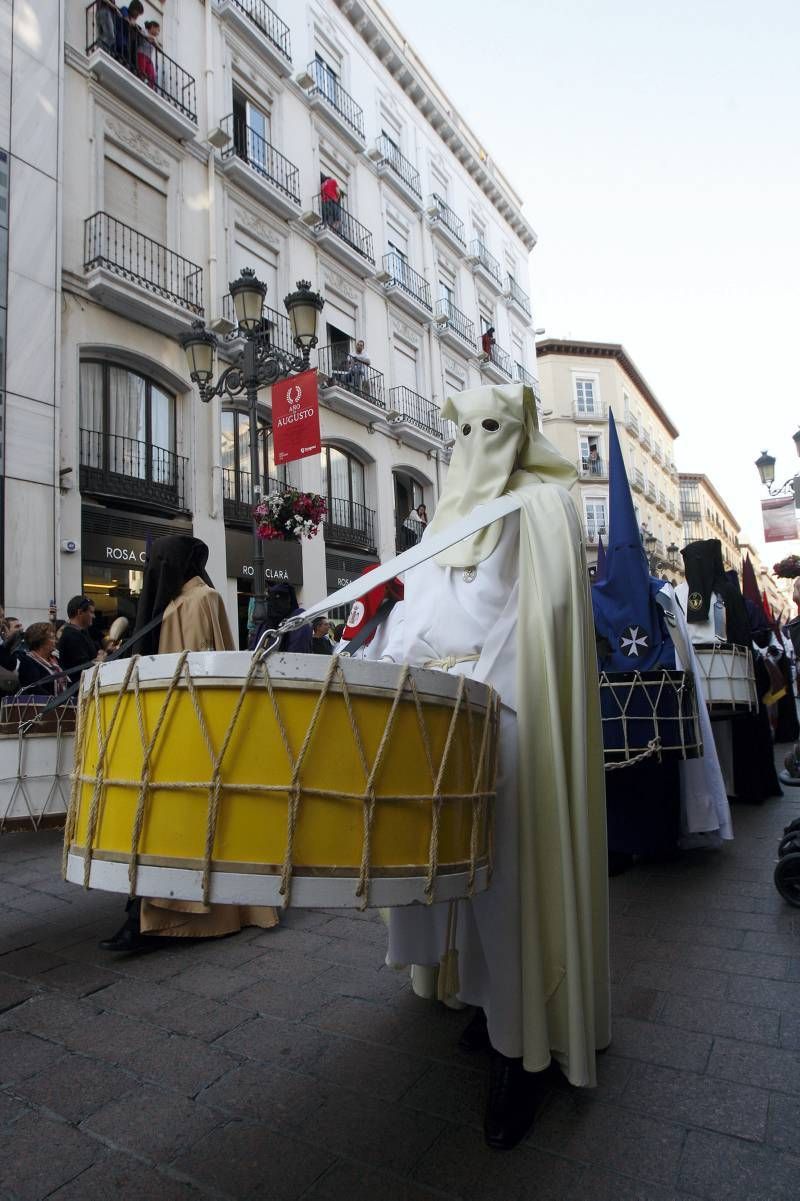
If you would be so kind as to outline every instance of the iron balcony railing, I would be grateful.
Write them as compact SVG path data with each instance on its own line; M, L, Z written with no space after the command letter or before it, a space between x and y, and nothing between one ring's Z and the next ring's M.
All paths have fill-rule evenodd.
M299 169L287 159L255 130L250 127L242 117L231 114L222 119L221 128L229 135L230 143L222 154L223 161L236 156L246 163L257 173L269 182L299 207L301 202L299 186L300 182Z
M657 502L657 491L655 485L651 482L648 481L646 484L646 494L648 499L653 502Z
M398 286L425 307L428 311L432 311L430 287L424 277L410 267L408 263L402 256L395 252L390 252L383 256L383 265L385 270L390 277L389 284Z
M317 59L313 59L308 68L308 72L314 82L309 92L311 96L319 95L361 139L365 139L363 110L343 88L335 74Z
M395 542L397 555L409 549L419 542L426 527L416 516L413 511L403 520L395 515Z
M645 481L643 473L640 469L636 468L633 474L633 487L644 493L645 487Z
M255 502L252 496L250 471L232 468L222 468L222 477L224 518L228 521L252 526L253 518L252 508ZM267 495L281 491L289 485L268 475L261 478L262 495Z
M315 195L313 204L314 210L320 218L318 228L322 227L330 230L372 265L375 264L372 233L363 225L340 203L323 199L320 195Z
M656 461L660 463L663 459L663 453L662 448L657 442L653 448L653 456Z
M328 496L327 501L327 514L324 520L324 533L326 543L355 546L371 550L375 549L375 511L362 504L346 499Z
M173 302L198 315L203 316L203 275L202 268L151 239L139 231L126 225L103 212L99 212L86 219L85 226L84 267L86 271L101 267L140 285L149 291Z
M284 56L291 65L291 52L290 29L264 0L232 0L233 5L247 16L250 20Z
M340 387L382 409L386 409L384 377L382 373L355 358L346 344L333 344L318 349L318 371L327 379L327 385Z
M402 419L439 438L443 438L443 430L438 406L406 386L398 386L389 390L389 408L394 409Z
M598 536L606 536L606 525L598 525L593 522L587 522L587 540L592 543L596 542L598 540Z
M488 356L491 362L510 379L513 373L513 362L510 354L501 347L495 341L489 345Z
M640 438L642 443L646 449L650 450L652 442L650 432L643 427L640 432Z
M626 428L636 436L639 437L639 426L638 419L632 412L626 412L624 417Z
M445 296L436 303L435 311L438 318L445 318L440 323L453 330L472 350L476 350L476 343L473 323Z
M265 306L263 310L262 325L262 334L266 334L269 345L273 346L288 353L297 353L293 342L290 322L286 314ZM221 306L221 316L232 325L237 326L237 321L234 303L231 294L227 293L222 297Z
M442 223L466 251L466 241L463 222L438 194L432 192L430 200L430 208L436 210L434 219Z
M186 510L185 486L187 459L167 449L129 437L102 431L80 428L80 487L82 492L136 500L176 510Z
M520 382L532 388L537 405L541 405L541 394L538 380L520 363L514 362L513 377L515 381Z
M392 170L421 201L422 198L421 185L419 173L410 161L402 154L397 146L385 135L381 135L377 140L377 147L383 156L378 165L388 165Z
M668 503L666 495L663 491L659 490L658 503L659 507L666 511L668 507Z
M510 273L507 277L507 288L508 294L511 298L528 316L532 315L530 301L530 297L522 290Z
M589 457L580 459L579 468L581 475L586 477L597 476L604 476L607 472L607 467L604 461L598 457L594 459Z
M196 85L194 77L168 56L147 37L144 30L126 20L114 5L104 0L95 0L86 8L86 50L87 56L99 49L115 59L190 120L197 123Z
M470 254L474 258L482 265L499 286L502 286L502 278L501 265L490 253L483 242L479 239L474 239L470 246Z

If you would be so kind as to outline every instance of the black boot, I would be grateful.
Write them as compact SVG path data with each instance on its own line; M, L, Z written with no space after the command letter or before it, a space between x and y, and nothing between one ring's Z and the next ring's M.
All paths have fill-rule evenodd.
M125 922L112 938L104 940L99 943L100 949L121 953L155 949L159 942L158 938L142 934L140 928L140 914L141 902L140 898L130 898L126 905L127 916Z
M493 1050L490 1065L489 1092L484 1121L484 1131L486 1144L495 1149L510 1149L517 1145L532 1126L537 1110L551 1090L553 1079L550 1069L535 1073L525 1072L521 1058L508 1058Z
M458 1042L458 1049L465 1053L472 1054L490 1049L486 1015L483 1009L478 1008L470 1021L463 1031Z

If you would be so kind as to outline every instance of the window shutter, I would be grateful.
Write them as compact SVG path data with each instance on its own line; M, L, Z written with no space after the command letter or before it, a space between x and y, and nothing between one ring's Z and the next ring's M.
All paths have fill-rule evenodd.
M165 193L147 183L122 167L113 160L105 158L104 199L105 211L111 216L134 229L144 236L162 245L167 245L167 199Z

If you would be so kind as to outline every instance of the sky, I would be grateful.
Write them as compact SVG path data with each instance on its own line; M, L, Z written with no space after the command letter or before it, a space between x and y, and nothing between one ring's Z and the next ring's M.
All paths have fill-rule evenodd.
M761 489L754 461L765 447L776 457L778 483L800 470L792 436L800 423L800 371L794 366L800 343L800 155L800 72L800 6L796 0L775 0L767 7L735 0L527 0L437 0L384 0L400 28L522 196L524 212L540 238L530 260L535 325L551 336L622 342L681 432L675 448L679 470L706 472L770 565L800 544L775 542L764 549L760 510Z

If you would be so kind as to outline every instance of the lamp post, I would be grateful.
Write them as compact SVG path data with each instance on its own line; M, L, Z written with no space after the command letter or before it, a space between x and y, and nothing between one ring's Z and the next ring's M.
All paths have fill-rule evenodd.
M800 483L797 476L790 477L780 485L775 485L775 469L776 459L765 449L755 462L762 484L768 491L769 495L775 497L793 492L795 496L796 503L800 505ZM798 456L800 456L800 428L792 436Z
M191 331L181 339L188 363L190 378L197 385L201 401L208 404L216 395L234 399L242 394L246 396L249 420L251 499L254 507L259 503L261 493L258 434L258 391L281 379L309 369L310 350L317 344L316 329L318 316L324 304L323 297L311 290L311 282L299 280L296 291L285 298L284 303L290 318L294 343L300 354L293 354L271 344L269 328L264 326L263 309L268 285L258 280L252 268L243 268L239 278L229 284L238 326L229 339L243 338L243 345L231 364L223 370L216 382L212 382L217 338L201 321L194 322ZM253 517L254 602L253 623L257 626L266 621L264 553L257 522Z

